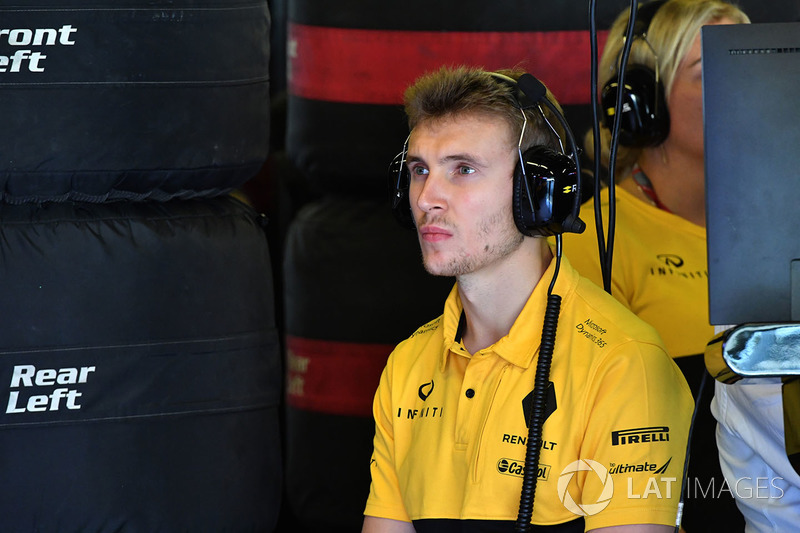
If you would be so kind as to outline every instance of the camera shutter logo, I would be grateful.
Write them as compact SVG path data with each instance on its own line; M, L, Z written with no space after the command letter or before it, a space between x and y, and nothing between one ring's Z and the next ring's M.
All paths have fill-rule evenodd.
M574 514L581 516L591 516L597 514L607 507L613 494L613 481L606 468L601 464L595 461L587 459L583 460L580 459L568 465L562 472L558 480L557 487L559 498L567 509ZM579 504L574 501L568 490L568 485L577 471L593 471L598 477L603 484L603 489L596 503L587 503Z

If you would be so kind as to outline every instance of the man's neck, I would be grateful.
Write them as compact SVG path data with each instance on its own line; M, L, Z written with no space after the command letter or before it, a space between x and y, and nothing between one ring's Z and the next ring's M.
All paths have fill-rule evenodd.
M508 333L552 259L552 253L544 238L526 239L518 250L500 263L486 267L479 272L458 277L458 288L466 319L466 326L461 339L469 353L474 353L493 344Z

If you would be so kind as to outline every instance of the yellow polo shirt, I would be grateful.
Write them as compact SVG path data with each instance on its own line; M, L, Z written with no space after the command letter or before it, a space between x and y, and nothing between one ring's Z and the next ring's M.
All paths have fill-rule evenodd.
M563 524L584 517L587 529L637 523L674 525L693 401L683 376L667 355L656 332L594 284L581 277L564 258L554 291L562 300L551 370L532 523L543 525ZM415 522L416 526L442 520L513 521L517 517L527 437L526 415L533 386L549 283L555 269L553 260L506 337L473 355L461 344L459 326L463 309L455 286L447 300L443 315L420 328L393 351L386 364L373 405L376 429L371 467L372 482L365 515Z

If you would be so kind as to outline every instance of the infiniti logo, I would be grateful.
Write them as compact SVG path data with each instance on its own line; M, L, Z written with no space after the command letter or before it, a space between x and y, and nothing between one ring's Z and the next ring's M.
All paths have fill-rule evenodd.
M423 384L419 387L418 394L420 398L425 402L432 392L434 388L434 384L433 379L431 382Z
M655 256L660 260L666 265L672 267L679 268L683 266L684 260L680 256L673 254L660 254Z

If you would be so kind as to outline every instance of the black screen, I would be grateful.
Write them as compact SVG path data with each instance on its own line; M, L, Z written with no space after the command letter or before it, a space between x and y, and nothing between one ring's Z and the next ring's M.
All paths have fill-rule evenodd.
M737 324L749 322L778 322L792 320L792 261L800 258L800 22L707 26L702 29L703 79L710 320L711 324Z

